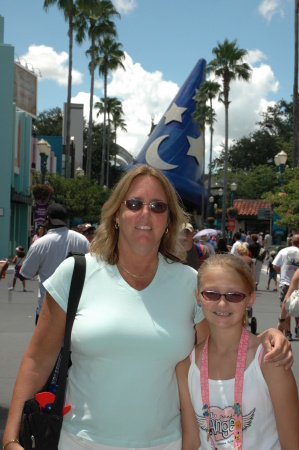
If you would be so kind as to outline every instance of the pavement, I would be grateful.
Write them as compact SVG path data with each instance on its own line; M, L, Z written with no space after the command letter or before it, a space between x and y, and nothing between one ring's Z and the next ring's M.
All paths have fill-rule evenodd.
M11 265L6 272L6 278L1 280L0 285L0 359L1 363L0 376L0 437L1 443L16 376L22 356L29 342L35 327L35 313L37 302L38 280L26 280L26 287L27 292L22 292L22 284L18 279L14 291L7 291L12 284L14 269ZM256 301L253 307L253 315L257 320L257 334L268 328L277 326L277 319L280 312L280 306L278 296L278 292L273 292L274 284L271 280L270 290L266 291L267 280L266 269L266 265L263 265L258 291L256 291ZM294 338L291 344L295 361L292 368L298 387L299 385L299 340ZM294 319L292 319L292 331L294 337Z

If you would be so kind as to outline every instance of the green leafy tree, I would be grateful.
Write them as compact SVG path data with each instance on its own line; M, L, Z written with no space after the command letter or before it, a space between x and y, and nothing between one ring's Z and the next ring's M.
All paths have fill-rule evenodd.
M286 168L283 175L283 180L282 187L274 193L270 191L263 195L263 197L270 202L275 209L278 214L281 218L278 224L285 226L294 231L299 232L299 185L298 181L299 177L299 166L293 169L289 168Z
M32 130L33 135L50 136L62 136L62 130L63 116L61 108L56 107L46 110L45 110L38 114L37 119L33 119Z
M111 19L114 17L121 17L110 0L97 0L96 2L86 3L84 9L82 9L76 18L75 22L77 31L76 40L80 45L88 36L92 44L86 54L90 56L89 68L91 76L90 94L89 117L88 140L87 149L86 172L87 177L91 177L92 145L93 108L94 82L94 76L96 65L96 55L98 50L96 46L96 43L100 37L106 35L117 36L116 27L114 23Z
M213 72L218 80L219 77L222 81L223 89L223 101L225 109L225 144L224 167L224 186L222 211L222 234L225 235L226 212L227 194L228 161L228 151L229 123L228 114L230 101L229 99L230 83L235 80L249 81L250 79L252 70L248 64L242 61L247 55L247 51L238 47L236 40L230 42L226 38L222 44L218 42L217 47L213 48L212 52L215 58L208 63L207 70L208 73Z

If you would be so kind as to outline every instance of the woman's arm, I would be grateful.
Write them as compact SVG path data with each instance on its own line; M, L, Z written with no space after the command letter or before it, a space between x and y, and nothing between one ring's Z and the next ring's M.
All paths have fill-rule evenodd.
M265 362L271 363L275 363L275 366L284 366L284 369L288 369L292 366L293 362L293 358L291 345L285 336L281 332L273 328L263 331L259 336L262 341L266 353L265 356Z
M294 290L298 289L299 283L299 269L297 269L293 276L291 283L287 292L284 298L281 309L280 318L284 320L287 315L287 313L285 307L286 301L287 299L291 294ZM285 330L284 329L284 322L280 323L279 321L277 329L278 328L281 331Z
M188 386L188 374L190 363L189 357L179 363L176 367L176 374L178 382L181 412L182 432L182 450L198 450L200 446L199 430L196 419L190 396Z
M283 367L277 367L274 371L270 365L262 363L261 367L263 374L268 386L273 406L279 438L282 450L288 450L299 449L299 409L298 392L295 379L291 370L285 371Z
M196 344L199 344L205 340L209 334L209 328L208 323L206 319L203 319L203 320L195 325L196 335Z
M23 356L16 380L4 435L3 442L18 438L21 419L21 415L24 403L28 399L36 392L44 386L54 366L64 337L66 314L62 309L50 295L46 293L38 322L30 342ZM18 444L10 444L7 450L14 448L19 448Z

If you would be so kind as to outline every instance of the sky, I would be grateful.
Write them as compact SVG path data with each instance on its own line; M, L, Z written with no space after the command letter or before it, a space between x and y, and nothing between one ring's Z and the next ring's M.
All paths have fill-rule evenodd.
M119 39L126 56L124 63L125 70L119 69L108 77L108 96L122 100L127 132L118 131L117 142L134 156L138 155L150 132L152 118L158 123L198 60L204 58L208 63L213 57L212 49L226 38L231 41L237 38L237 45L249 52L245 60L253 69L250 83L233 82L231 86L229 117L229 137L231 142L254 131L262 113L273 103L282 99L290 102L292 98L294 70L294 0L112 0L122 19L115 19ZM67 96L68 56L68 26L61 11L55 6L50 6L47 12L43 9L43 0L0 0L0 14L5 18L4 43L15 47L15 58L42 75L38 80L38 113L58 106L62 109ZM72 103L84 103L84 117L89 118L90 78L86 53L90 43L86 41L80 46L74 42L73 57L73 68ZM214 106L217 116L214 134L214 157L218 153L224 140L224 105L215 101ZM103 98L103 81L96 72L94 96L94 103ZM208 133L206 133L206 145L209 146ZM93 115L95 120L101 120L96 118L97 110Z

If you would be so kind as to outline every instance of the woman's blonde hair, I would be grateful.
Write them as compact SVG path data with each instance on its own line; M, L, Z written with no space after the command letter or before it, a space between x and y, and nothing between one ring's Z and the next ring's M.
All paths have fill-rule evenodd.
M144 165L138 165L133 168L124 175L113 190L111 195L102 207L101 221L94 238L90 246L90 253L99 257L106 262L113 265L117 263L118 259L118 252L117 248L118 238L118 230L115 225L116 223L116 214L124 201L128 191L133 181L140 176L145 176L154 177L159 180L165 193L168 207L169 220L167 230L163 236L160 243L159 251L164 257L174 261L184 261L186 257L186 252L183 247L179 242L178 235L183 224L189 221L187 213L183 209L180 201L175 190L170 182L164 174L158 169Z
M231 254L217 254L205 260L205 261L201 266L198 271L198 292L200 292L203 278L207 272L211 272L215 274L215 277L217 277L217 269L226 269L234 271L239 275L246 286L248 290L248 294L254 293L255 287L255 282L253 278L252 273L248 265L244 260L235 256Z

